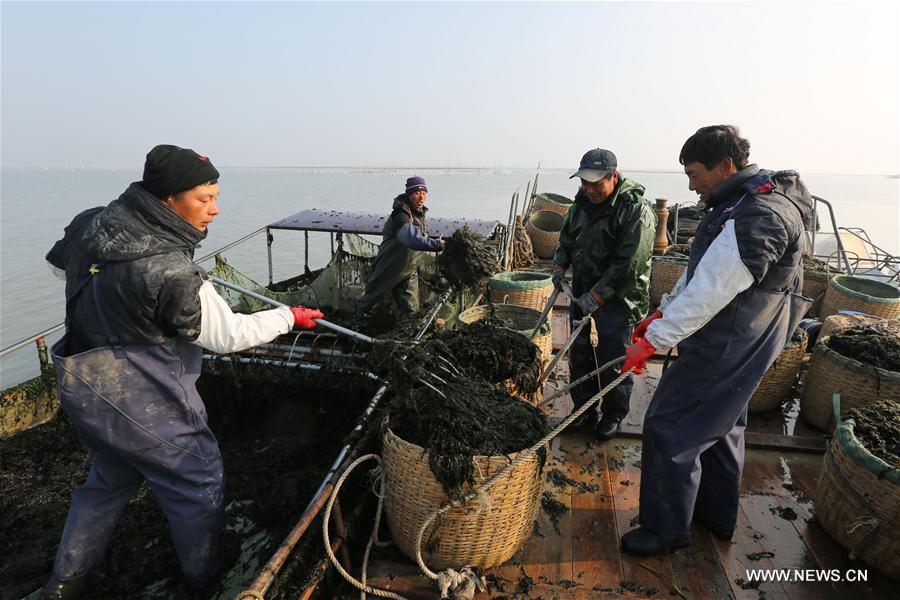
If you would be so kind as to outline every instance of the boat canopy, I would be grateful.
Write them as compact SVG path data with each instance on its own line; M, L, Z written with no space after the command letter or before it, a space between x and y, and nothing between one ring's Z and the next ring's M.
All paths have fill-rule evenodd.
M351 233L366 235L381 235L387 216L316 209L307 209L272 223L266 226L270 229ZM464 226L484 237L490 238L501 225L499 221L471 219L436 218L428 217L427 222L428 234L432 237L448 237Z

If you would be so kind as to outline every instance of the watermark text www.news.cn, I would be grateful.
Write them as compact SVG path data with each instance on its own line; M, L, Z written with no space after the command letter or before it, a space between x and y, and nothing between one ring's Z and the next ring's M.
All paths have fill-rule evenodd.
M747 582L866 582L869 577L866 569L849 569L845 570L835 569L824 570L820 569L758 569L745 571Z

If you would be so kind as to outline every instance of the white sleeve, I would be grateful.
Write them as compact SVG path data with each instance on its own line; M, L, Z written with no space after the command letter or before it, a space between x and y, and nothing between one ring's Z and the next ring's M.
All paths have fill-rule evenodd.
M660 301L658 308L659 312L664 312L665 308L682 292L685 286L687 274L687 268L686 266L673 288L669 293L663 295Z
M59 280L66 281L66 275L65 271L57 267L48 261L46 263L48 268L53 275Z
M741 260L734 228L734 220L730 219L705 253L696 268L692 277L681 292L666 306L662 317L652 322L646 332L646 340L657 349L668 349L697 331L723 309L737 295L751 286L754 280L751 273Z
M294 316L288 307L281 307L248 315L233 313L228 305L215 289L210 281L203 281L199 291L201 306L201 333L192 343L217 353L227 353L241 351L270 341L279 335L290 331L294 323Z

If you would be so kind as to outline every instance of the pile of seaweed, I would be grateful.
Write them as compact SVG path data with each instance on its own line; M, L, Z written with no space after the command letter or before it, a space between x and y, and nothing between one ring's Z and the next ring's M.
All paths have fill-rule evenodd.
M868 451L896 469L900 471L900 403L888 400L881 400L863 408L853 408L848 411L848 415L855 420L854 433L859 441Z
M537 407L516 398L505 391L466 377L455 377L440 386L441 394L423 385L405 385L396 391L388 406L389 419L388 425L399 438L425 448L429 455L429 467L450 498L459 497L475 484L473 456L482 455L505 455L526 449L542 438L549 431L546 416Z
M317 489L352 425L374 391L374 383L362 377L318 378L298 370L253 365L206 363L198 387L209 413L209 423L218 440L224 458L226 521L223 555L228 580L204 597L231 598L251 583L253 576L295 524L300 511ZM54 554L64 526L72 491L84 482L91 462L67 416L61 412L48 422L0 440L0 513L0 598L22 598L41 586L50 575ZM115 533L104 563L91 577L89 598L99 600L144 597L152 592L176 600L195 598L183 585L165 517L146 484L132 498ZM296 598L296 591L322 555L321 537L309 532L308 543L292 555L282 572L294 574L282 592L269 593L270 598Z
M802 258L804 271L818 272L825 273L830 272L834 273L836 271L830 268L826 262L811 256L804 255Z
M486 381L493 383L500 383L511 378L518 389L529 393L537 390L541 369L540 353L537 346L520 333L512 330L510 324L496 318L482 320L467 324L462 324L453 330L442 332L437 337L457 360L457 364L469 373L474 373Z
M671 260L676 259L680 261L690 258L691 244L683 243L669 245L659 259L669 259Z
M831 335L827 343L829 347L843 356L854 359L866 364L890 371L900 372L900 336L880 330L877 326L860 326Z
M503 270L496 257L496 249L486 238L472 231L467 227L462 227L446 240L446 247L438 256L438 265L442 275L455 288L459 289L482 286L489 277Z
M522 335L491 323L475 322L417 344L406 344L398 342L378 344L369 354L369 369L391 382L393 392L384 409L388 416L388 426L401 438L428 450L430 468L449 496L458 497L474 484L474 455L505 455L528 448L549 432L546 416L540 409L511 395L495 384L511 378L525 391L535 391L540 365L537 348Z

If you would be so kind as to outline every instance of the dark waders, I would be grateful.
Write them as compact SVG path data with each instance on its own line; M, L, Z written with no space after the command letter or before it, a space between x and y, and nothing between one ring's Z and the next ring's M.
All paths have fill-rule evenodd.
M640 525L656 532L666 534L689 534L694 513L722 530L732 529L736 522L744 457L744 435L748 402L766 371L783 348L810 303L807 298L788 292L768 292L754 286L740 294L707 324L678 345L679 357L662 377L645 416L642 447L642 476L640 494Z
M111 344L67 357L67 337L63 337L51 350L57 375L60 402L93 460L86 482L73 492L67 520L54 563L54 576L63 582L88 574L104 559L112 534L130 498L145 479L168 520L179 563L190 587L199 587L209 582L218 572L220 542L224 521L222 460L216 439L208 428L205 408L194 385L201 372L202 349L177 338L158 345L121 345L110 329L96 295L96 277L87 276L69 302L76 301L90 278L99 317Z
M596 349L592 347L590 339L590 325L584 328L573 343L569 356L570 380L574 381L601 365L623 355L627 346L631 342L632 326L628 324L630 312L625 306L615 302L608 302L599 307L591 316L597 329L598 344ZM629 413L629 400L633 386L633 379L629 376L603 398L600 409L604 414L622 419ZM612 369L607 369L599 375L599 385L596 377L584 382L572 390L570 395L575 409L580 407L619 375ZM575 327L571 322L582 319L582 312L577 303L570 305L570 326ZM586 412L586 421L593 423L597 417L597 411L595 407Z

